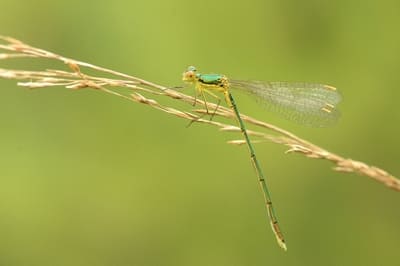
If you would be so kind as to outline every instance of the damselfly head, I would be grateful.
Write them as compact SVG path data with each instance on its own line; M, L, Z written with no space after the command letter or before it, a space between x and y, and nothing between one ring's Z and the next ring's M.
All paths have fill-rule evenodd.
M182 80L186 82L194 82L196 79L196 68L193 66L189 66L188 68L183 74Z

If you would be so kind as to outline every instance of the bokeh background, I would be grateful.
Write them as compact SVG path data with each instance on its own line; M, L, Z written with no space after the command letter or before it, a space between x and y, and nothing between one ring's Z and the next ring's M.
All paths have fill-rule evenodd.
M224 142L241 137L232 133L222 133L211 127L195 124L186 129L187 122L150 108L91 90L71 91L60 87L31 91L16 86L15 81L0 79L0 265L69 265L73 266L128 265L298 265L399 265L400 213L400 194L365 177L334 172L329 162L308 159L299 155L284 155L285 147L269 143L257 144L256 150L266 173L279 219L287 239L288 252L284 253L276 244L266 219L263 200L245 147L230 146ZM235 94L242 112L278 125L338 154L378 166L399 177L400 85L400 2L395 0L367 1L286 0L206 1L38 1L0 0L0 34L18 38L32 45L168 86L181 86L181 72L189 65L196 65L201 72L221 72L234 78L279 81L307 81L328 83L339 88L344 98L340 106L342 117L336 126L322 129L302 127L268 113L244 95ZM37 66L52 68L52 63L46 62ZM11 63L0 61L2 68Z

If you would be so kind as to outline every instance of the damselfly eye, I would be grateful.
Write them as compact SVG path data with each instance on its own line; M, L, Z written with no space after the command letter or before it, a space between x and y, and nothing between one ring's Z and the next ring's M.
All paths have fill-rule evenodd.
M189 78L193 78L194 76L194 75L193 71L188 71L186 74L187 77Z

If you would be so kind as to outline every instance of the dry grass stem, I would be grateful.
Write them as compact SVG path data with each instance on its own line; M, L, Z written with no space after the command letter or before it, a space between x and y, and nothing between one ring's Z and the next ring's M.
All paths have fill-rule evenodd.
M228 108L219 106L214 116L228 118L234 125L224 123L213 120L205 119L207 113L205 109L191 109L191 111L179 110L175 108L163 105L149 96L156 96L169 97L192 105L196 101L193 97L161 85L157 84L122 73L65 57L41 49L35 48L13 38L0 36L0 50L4 51L0 56L0 60L4 60L18 58L41 59L45 58L63 62L68 67L63 70L56 70L48 69L39 71L6 69L0 68L0 77L8 79L20 80L17 85L33 89L48 87L61 86L71 89L77 89L90 88L123 98L127 100L144 104L172 115L192 121L217 127L222 131L241 132L235 124L233 112ZM271 141L288 147L287 153L299 153L311 158L328 160L334 164L333 169L340 172L351 172L369 177L395 190L400 191L400 180L383 170L355 160L345 158L321 148L287 131L275 126L248 116L242 115L244 121L255 126L259 131L248 130L249 135L256 138L253 142ZM82 69L88 69L96 71L100 76L87 75ZM227 143L238 145L244 144L244 140L234 140ZM204 102L197 99L197 106L205 106ZM217 108L215 104L207 103L208 107L212 109ZM105 78L105 74L111 75L115 78ZM126 88L128 92L123 92L120 88Z

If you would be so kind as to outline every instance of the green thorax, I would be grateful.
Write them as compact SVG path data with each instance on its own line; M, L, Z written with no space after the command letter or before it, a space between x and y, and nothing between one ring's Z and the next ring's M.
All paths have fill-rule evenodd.
M197 77L199 81L205 84L220 84L222 79L224 76L220 74L196 74Z

